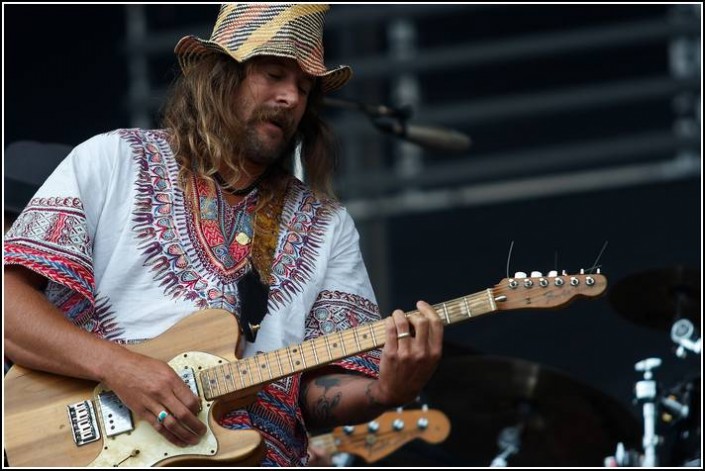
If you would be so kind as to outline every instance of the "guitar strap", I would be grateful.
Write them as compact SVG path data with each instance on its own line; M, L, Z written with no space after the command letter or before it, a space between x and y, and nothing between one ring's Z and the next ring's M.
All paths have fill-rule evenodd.
M250 256L250 271L243 276L238 282L241 310L241 326L247 340L251 342L255 341L259 326L267 311L270 284L272 280L271 274L274 255L278 241L284 202L287 192L288 177L278 172L273 172L272 176L260 184L259 200L253 220L253 238Z

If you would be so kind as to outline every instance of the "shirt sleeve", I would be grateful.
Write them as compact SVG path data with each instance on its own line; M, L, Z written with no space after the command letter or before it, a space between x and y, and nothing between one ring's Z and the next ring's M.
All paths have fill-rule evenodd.
M353 328L380 320L380 314L359 246L359 235L352 219L346 210L341 208L338 214L339 220L333 238L333 243L321 289L307 317L305 339L309 339ZM332 364L370 377L378 378L381 349L376 349L343 359Z
M3 265L21 265L47 278L51 284L57 284L95 306L95 281L93 269L93 239L105 198L105 191L112 173L115 159L110 159L116 148L117 135L104 134L93 138L77 146L59 165L43 184L22 212L5 236Z

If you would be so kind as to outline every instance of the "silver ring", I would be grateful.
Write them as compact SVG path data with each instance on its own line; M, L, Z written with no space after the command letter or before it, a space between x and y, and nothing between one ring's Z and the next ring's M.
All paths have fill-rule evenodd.
M169 415L169 413L167 411L163 410L158 414L157 419L160 424L164 422L164 421Z
M405 333L398 334L397 339L401 339L404 338L409 337L411 336L410 332L403 332Z

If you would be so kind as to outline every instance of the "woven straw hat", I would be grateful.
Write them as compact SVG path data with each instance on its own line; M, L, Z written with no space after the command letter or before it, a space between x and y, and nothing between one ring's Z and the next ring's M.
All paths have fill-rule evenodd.
M252 4L225 4L221 6L210 40L204 40L192 35L184 37L176 44L175 51L182 69L186 74L189 67L201 58L211 53L224 53L241 63L255 56L275 56L295 59L304 72L320 79L323 92L327 93L341 88L352 76L352 69L344 64L327 71L323 59L323 31L324 15L330 6L323 4L280 4L254 3Z

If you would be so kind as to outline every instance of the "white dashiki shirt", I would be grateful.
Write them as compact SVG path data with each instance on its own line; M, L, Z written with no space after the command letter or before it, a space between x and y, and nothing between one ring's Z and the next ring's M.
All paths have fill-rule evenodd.
M251 212L256 202L257 189L233 207L227 203L219 187L196 177L189 195L178 184L178 165L163 130L122 129L93 137L75 148L47 180L6 234L3 263L22 265L49 279L45 294L73 323L102 338L121 343L132 343L155 337L198 309L219 308L238 313L237 282L248 269L249 244L240 243L253 237ZM284 205L278 245L274 257L268 309L254 343L246 343L244 356L284 348L308 339L379 320L379 313L359 248L359 236L347 211L335 201L317 199L303 183L291 176ZM221 424L232 429L258 428L268 445L263 465L302 466L307 462L307 438L299 402L300 373L266 385L252 405L227 413ZM374 378L378 373L380 350L374 350L334 363L342 368Z

